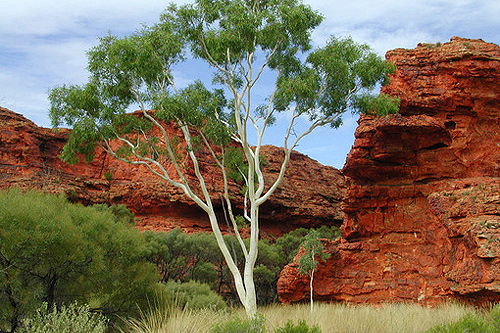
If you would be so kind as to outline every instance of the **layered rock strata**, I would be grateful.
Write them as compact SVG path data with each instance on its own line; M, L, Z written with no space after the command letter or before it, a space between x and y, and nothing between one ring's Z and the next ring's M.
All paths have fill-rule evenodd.
M110 204L126 204L140 219L139 223L142 228L157 230L168 230L178 227L187 232L206 231L211 230L206 214L200 209L177 188L170 186L143 167L132 166L108 156L104 151L97 150L94 161L88 165L82 161L72 166L61 161L58 156L69 135L69 130L62 129L57 131L39 127L22 116L4 108L0 108L0 188L16 187L37 189L52 193L63 193L72 201L87 204L103 203ZM262 232L279 235L301 226L340 225L343 219L340 203L346 187L344 178L338 170L332 167L324 166L302 154L293 152L288 171L282 185L268 202L261 207ZM266 163L264 170L267 184L275 179L279 173L280 163L283 159L281 149L271 146L267 146L262 149ZM221 191L222 180L217 170L201 155L200 165L211 188L215 189L213 199L217 206L220 201L215 192ZM230 187L231 193L237 208L242 208L243 198L238 187L233 182ZM188 178L195 182L195 177L187 170ZM222 206L217 207L223 222Z
M383 92L401 99L400 114L382 118L362 117L355 134L356 139L343 171L350 181L344 207L346 219L342 227L342 238L336 241L324 240L325 249L331 253L330 259L320 265L314 279L314 292L317 299L334 301L369 302L407 301L433 304L450 299L461 299L477 303L500 301L500 47L480 40L472 40L455 37L450 42L442 44L420 44L413 50L399 49L387 52L386 58L398 66L389 86L383 87ZM280 277L278 288L281 302L308 300L308 279L298 275L298 265L296 261L284 269Z

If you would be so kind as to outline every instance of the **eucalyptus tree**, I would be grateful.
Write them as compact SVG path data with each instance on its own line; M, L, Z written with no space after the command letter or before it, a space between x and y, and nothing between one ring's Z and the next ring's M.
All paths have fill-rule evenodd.
M256 296L253 274L258 252L259 224L259 207L270 198L282 181L293 150L302 139L318 127L326 125L338 127L345 111L388 113L397 111L397 102L385 96L373 97L369 93L376 85L382 82L393 68L376 55L365 45L358 45L350 39L330 38L323 48L312 49L311 32L323 21L320 14L298 0L198 0L194 3L180 6L171 5L162 15L158 24L143 29L130 36L120 37L109 35L88 52L89 81L86 85L57 87L50 92L51 112L54 127L66 123L74 128L62 153L63 160L74 161L78 153L84 153L90 160L97 145L119 159L129 163L146 166L151 172L182 191L207 213L216 239L233 277L238 295L249 316L256 314ZM283 135L283 161L278 175L270 184L266 184L261 165L261 148L266 130L276 121L278 112L289 113L289 122ZM229 192L230 176L236 168L229 168L227 147L239 146L245 167L237 166L236 173L242 178L244 195L243 216L250 228L250 239L247 246L241 236L232 198ZM213 89L198 81L182 88L177 86L174 71L175 65L188 58L197 58L206 62L213 69ZM232 230L243 253L244 267L241 272L223 238L214 208L221 196L224 203ZM198 161L202 150L220 170L225 188L216 195ZM266 99L255 98L255 90L272 84ZM174 138L165 124L174 124L183 139ZM296 126L301 118L307 119L307 128L300 134ZM191 182L186 173L187 160L197 182ZM131 105L140 108L140 114L126 114ZM250 131L256 134L252 143Z
M320 235L317 230L311 229L309 233L306 236L302 246L303 253L299 259L299 274L304 275L306 274L309 275L310 283L310 309L311 317L313 317L314 310L313 295L313 288L314 274L320 261L325 261L330 257L330 253L325 252L323 244L321 240L319 239Z

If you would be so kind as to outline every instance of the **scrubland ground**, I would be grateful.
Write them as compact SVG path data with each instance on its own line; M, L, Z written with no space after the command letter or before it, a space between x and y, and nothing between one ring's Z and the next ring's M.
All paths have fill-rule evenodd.
M359 306L339 304L318 303L315 307L314 316L311 317L309 304L291 305L276 305L260 308L260 312L265 318L267 332L274 332L275 328L283 327L289 319L296 323L300 320L305 320L309 326L317 325L323 333L391 333L422 332L435 326L455 322L468 314L475 314L479 311L471 307L452 303L432 308L409 304L389 304L375 307L371 306ZM217 311L205 309L196 311L183 311L177 310L157 311L150 313L143 313L142 319L130 323L127 332L151 332L200 333L209 332L211 327L215 324L228 321L236 317L245 318L244 310L236 309L229 311Z

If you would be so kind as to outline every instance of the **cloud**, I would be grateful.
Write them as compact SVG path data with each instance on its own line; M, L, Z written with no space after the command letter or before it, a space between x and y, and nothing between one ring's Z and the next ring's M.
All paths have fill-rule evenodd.
M2 16L0 23L0 29L4 34L21 35L53 35L70 33L84 35L90 32L102 34L111 29L117 33L133 30L140 26L132 27L129 24L150 23L157 21L159 15L165 8L167 4L164 0L127 1L121 0L89 0L85 1L75 0L67 0L63 1L57 0L25 0L21 1L15 0L3 0L0 9Z
M40 1L36 0L5 0L0 3L0 11L2 15L0 22L0 46L0 87L1 105L25 114L39 125L49 126L47 111L48 106L47 93L49 89L62 84L83 84L89 75L86 71L87 61L85 52L98 43L96 39L110 31L116 34L129 34L140 28L142 23L150 24L158 21L159 14L164 10L166 3L162 0L129 1L109 0L105 1L49 0Z
M314 36L316 41L320 46L330 34L341 36L350 36L359 42L367 43L373 47L376 52L382 55L388 50L400 47L413 48L420 42L445 42L454 36L474 38L485 38L496 43L500 42L498 32L500 25L498 18L500 14L500 6L497 2L489 1L482 2L463 0L442 0L404 1L387 0L377 1L376 4L368 0L346 1L310 0L311 5L318 8L327 18Z

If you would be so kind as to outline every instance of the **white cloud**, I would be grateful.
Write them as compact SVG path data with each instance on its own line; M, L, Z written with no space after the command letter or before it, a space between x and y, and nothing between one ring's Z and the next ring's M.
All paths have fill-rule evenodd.
M5 34L19 35L24 34L47 35L71 33L84 34L91 31L103 34L109 29L118 33L137 29L140 22L149 23L157 21L159 14L165 9L167 2L160 0L126 1L120 0L89 0L85 1L75 0L22 0L3 0L0 9L2 16L0 23L0 30Z
M345 1L311 0L311 5L320 9L325 14L326 19L315 35L315 40L319 45L331 34L339 36L352 36L357 42L369 43L379 54L383 54L388 50L399 47L412 48L420 42L445 42L455 35L465 37L478 38L482 36L496 43L500 42L499 30L500 24L498 18L500 14L500 6L497 2L489 1L480 2L465 0L445 0L405 1L386 0L374 2L369 0Z

